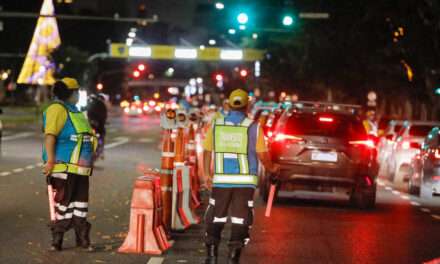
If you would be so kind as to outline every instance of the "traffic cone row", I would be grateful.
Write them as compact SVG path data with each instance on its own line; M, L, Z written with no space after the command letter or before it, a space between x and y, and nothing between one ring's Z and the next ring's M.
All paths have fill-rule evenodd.
M171 247L162 224L162 205L161 198L160 179L156 173L149 173L148 175L139 177L135 182L132 196L130 218L129 231L122 245L117 251L121 253L134 253L160 255L166 250Z
M190 123L189 128L186 147L187 153L187 160L190 167L191 190L191 196L192 208L196 208L200 206L200 201L198 193L199 193L200 185L197 167L198 167L196 147L195 134L195 124Z

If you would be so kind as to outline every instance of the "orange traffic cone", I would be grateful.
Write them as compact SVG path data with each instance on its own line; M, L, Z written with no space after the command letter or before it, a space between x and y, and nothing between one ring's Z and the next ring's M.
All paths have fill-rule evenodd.
M166 229L169 230L171 226L171 216L172 194L172 182L174 163L174 159L175 155L174 150L174 145L171 136L173 130L169 129L164 130L163 139L162 153L161 162L161 174L160 181L162 193L163 211L163 215L162 219Z
M196 208L200 206L200 201L198 197L199 189L200 188L198 179L197 168L197 159L196 146L195 135L194 124L190 123L190 125L188 135L188 142L186 146L187 150L188 163L190 166L191 198L192 196L191 202L193 208Z
M159 255L170 247L170 245L163 230L161 221L158 221L158 216L162 208L159 207L161 203L158 199L160 199L159 179L156 174L152 174L149 176L143 176L138 178L135 182L132 198L131 207L129 231L125 240L121 247L117 251L121 253L138 253Z

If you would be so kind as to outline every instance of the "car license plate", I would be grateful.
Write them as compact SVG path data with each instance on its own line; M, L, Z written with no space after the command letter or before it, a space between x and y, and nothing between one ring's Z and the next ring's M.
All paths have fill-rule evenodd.
M336 152L327 152L313 151L311 155L311 160L314 161L334 162L337 162L337 159L338 157Z

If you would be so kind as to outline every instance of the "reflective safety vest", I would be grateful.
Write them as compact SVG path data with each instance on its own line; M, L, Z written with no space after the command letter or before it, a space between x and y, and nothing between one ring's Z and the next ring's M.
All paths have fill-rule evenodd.
M252 185L256 186L258 183L258 178L256 175L252 175L249 170L248 145L249 136L248 135L249 129L252 124L252 120L247 118L244 119L241 123L236 125L231 122L225 122L225 118L223 117L216 119L213 130L214 136L214 152L215 156L213 185Z
M89 123L84 114L76 109L77 108L59 101L54 102L63 106L67 112L67 119L61 131L57 137L55 148L55 165L52 173L69 173L86 176L90 176L92 172L93 160L93 156L97 146L97 140ZM43 148L43 160L47 162L47 154L44 145ZM46 126L46 110L43 114L43 125Z

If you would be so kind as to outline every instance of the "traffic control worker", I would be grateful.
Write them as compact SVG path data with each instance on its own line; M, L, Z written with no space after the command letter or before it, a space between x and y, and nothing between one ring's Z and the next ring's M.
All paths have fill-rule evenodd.
M55 200L55 219L50 226L52 233L52 242L51 251L62 251L63 234L73 227L75 231L77 246L89 251L93 250L90 241L90 233L91 225L87 220L89 189L89 177L92 173L93 161L93 155L96 148L96 140L88 121L83 113L78 110L75 105L78 100L79 92L78 82L72 78L65 78L55 82L53 88L53 94L55 99L43 113L43 126L45 136L43 150L44 167L43 171L50 183L56 191Z
M230 220L232 224L232 231L229 243L228 263L239 263L241 249L250 241L249 230L253 221L254 192L258 181L257 173L258 158L270 172L276 172L280 166L272 163L265 143L262 129L258 123L247 118L248 100L248 93L240 88L230 93L229 102L231 110L227 115L217 118L207 132L204 144L204 161L205 175L208 179L208 186L212 185L212 191L205 217L206 227L206 234L205 241L207 248L207 257L205 263L217 263L218 249L221 238L221 233L228 218L228 210L230 210ZM212 174L210 168L212 154L214 158L214 171Z

